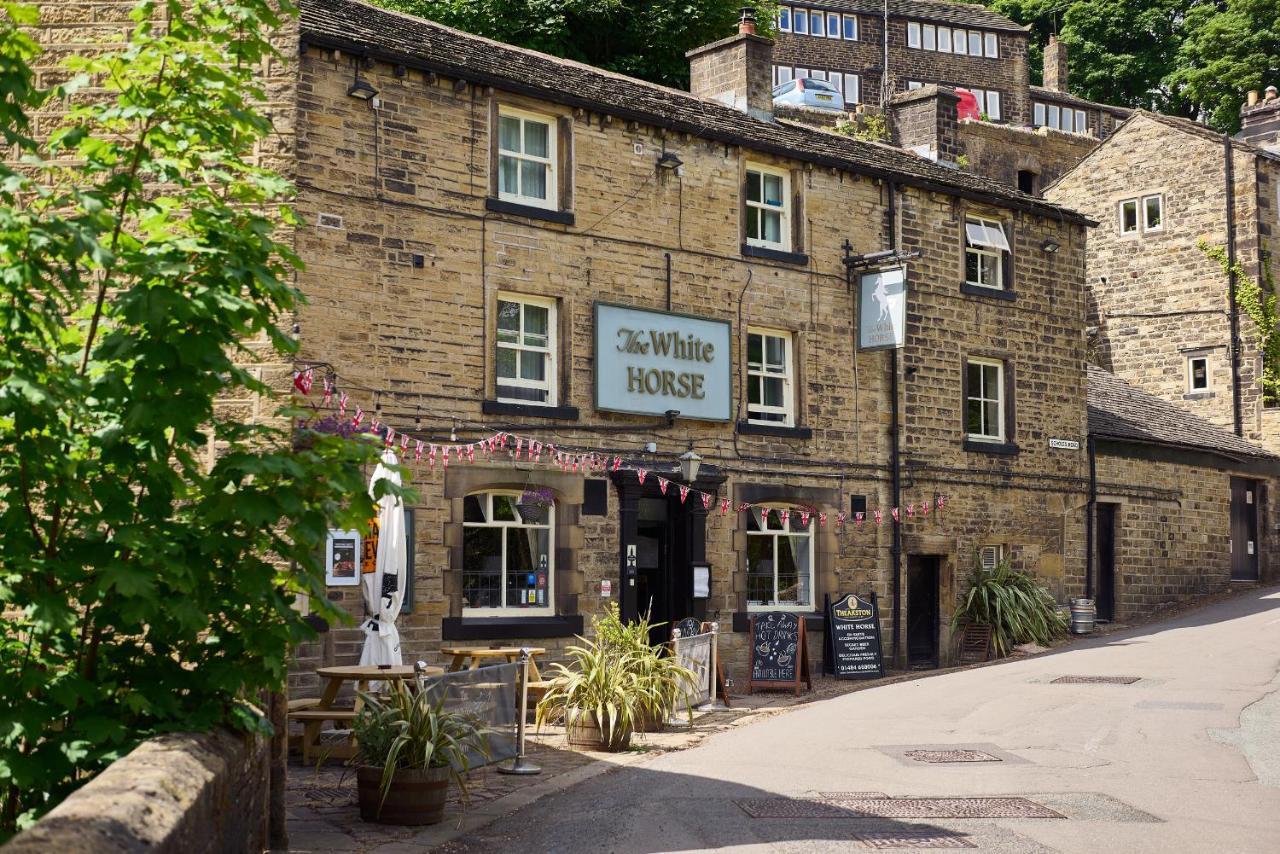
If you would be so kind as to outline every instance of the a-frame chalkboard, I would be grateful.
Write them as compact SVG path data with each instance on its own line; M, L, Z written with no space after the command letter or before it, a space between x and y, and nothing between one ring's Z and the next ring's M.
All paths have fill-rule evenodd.
M812 686L804 615L790 612L769 612L751 616L750 672L748 682L748 692L753 694L756 689L791 689L799 696L802 682L811 690Z

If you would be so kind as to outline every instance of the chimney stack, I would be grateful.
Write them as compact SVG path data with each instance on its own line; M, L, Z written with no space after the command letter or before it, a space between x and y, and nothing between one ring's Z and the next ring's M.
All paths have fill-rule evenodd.
M749 6L741 9L737 34L686 52L690 65L690 92L699 98L717 101L766 121L772 120L772 40L757 35L755 12Z
M1249 92L1245 104L1241 109L1241 129L1237 138L1258 146L1275 150L1280 149L1280 99L1275 85L1267 86L1260 101L1255 90Z
M1044 47L1043 62L1043 84L1045 88L1059 92L1067 92L1068 86L1068 59L1066 46L1060 42L1055 34L1050 34L1048 44Z

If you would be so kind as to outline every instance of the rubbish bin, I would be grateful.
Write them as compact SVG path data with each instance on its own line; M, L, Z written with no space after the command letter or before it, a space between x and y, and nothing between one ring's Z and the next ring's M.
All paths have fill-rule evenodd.
M1072 598L1070 602L1070 629L1073 634L1089 634L1094 630L1096 619L1096 609L1094 600L1086 598Z

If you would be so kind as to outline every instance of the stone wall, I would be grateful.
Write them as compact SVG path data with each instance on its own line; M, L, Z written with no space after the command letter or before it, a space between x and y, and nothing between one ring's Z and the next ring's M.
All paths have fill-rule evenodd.
M1089 136L1070 134L1043 127L1034 129L967 120L958 125L959 147L968 159L967 170L1013 187L1019 187L1019 172L1029 172L1034 176L1032 190L1037 196L1047 186L1073 167L1099 143Z
M889 109L893 144L947 164L956 164L964 151L959 137L958 98L951 89L930 85L917 90L895 95Z
M1145 391L1173 401L1206 420L1230 430L1233 425L1227 279L1219 264L1196 247L1200 239L1218 247L1226 244L1223 144L1210 133L1177 129L1146 115L1137 115L1045 193L1049 199L1067 205L1099 221L1088 240L1089 325L1097 327L1093 351L1098 364ZM1274 232L1275 224L1260 220L1257 158L1246 146L1234 146L1236 247L1239 261L1247 271L1258 271L1262 231ZM1252 323L1241 314L1240 388L1245 438L1276 449L1275 438L1261 432L1262 395L1258 377L1258 353ZM1121 236L1118 217L1120 201L1162 193L1164 200L1164 227L1159 231ZM1191 393L1187 380L1187 353L1208 353L1211 376L1210 391Z
M107 768L4 847L4 854L203 854L262 851L267 846L268 741L223 731L198 734L171 734L150 739Z
M804 504L829 517L815 533L815 603L828 593L873 589L889 603L888 354L852 350L853 300L840 263L845 238L857 254L884 249L888 187L876 180L763 155L409 70L400 76L382 62L360 72L380 91L381 110L346 96L350 59L312 48L304 59L299 114L299 251L308 265L299 282L311 301L302 316L303 357L333 364L354 402L372 412L376 388L383 421L435 440L469 442L498 428L628 459L668 473L689 445L727 478L716 498ZM899 191L902 246L924 252L911 266L912 291L903 390L904 504L949 497L945 511L907 521L907 553L943 556L945 611L978 545L1008 542L1019 565L1041 572L1060 593L1082 585L1084 456L1047 449L1046 436L1084 436L1082 229L911 189ZM799 431L757 436L728 424L622 415L594 409L593 306L596 300L664 310L666 254L671 254L673 310L730 322L733 336L734 420L742 418L743 326L758 325L794 333ZM610 486L605 516L589 516L580 507L582 478L538 463L478 459L471 467L410 465L421 499L416 509L414 603L401 620L405 656L438 661L444 621L463 615L457 556L462 494L481 486L542 485L560 499L554 595L562 610L588 621L619 591L619 494ZM572 136L573 199L572 224L488 211L490 118L497 102L558 117ZM555 299L560 319L559 401L581 414L553 419L493 413L494 300L501 290ZM748 257L740 249L742 168L748 159L786 169L800 203L798 245L808 256L800 264ZM961 358L980 353L1005 357L1017 371L1017 454L966 451L961 436ZM702 616L722 622L728 669L740 679L745 671L744 635L728 629L746 615L744 514L721 515L714 504L704 527L713 586ZM961 294L963 216L974 208L1007 221L1017 250L1017 295L1013 301ZM325 640L301 650L291 682L297 692L314 690L314 665L355 661L362 638L357 630L337 627ZM835 524L857 495L887 513L884 527ZM503 635L503 643L530 640L557 653L572 638ZM355 588L333 588L330 597L355 613L360 606ZM664 149L684 162L679 174L654 169ZM343 216L342 228L316 228L321 213ZM1047 236L1065 247L1056 259L1038 249Z

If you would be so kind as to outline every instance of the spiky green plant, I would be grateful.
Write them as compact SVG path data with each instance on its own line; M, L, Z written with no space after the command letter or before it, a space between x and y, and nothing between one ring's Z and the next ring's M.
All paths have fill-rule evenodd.
M604 613L593 618L593 632L596 644L609 653L623 655L634 673L643 681L650 683L662 699L650 712L652 720L663 721L683 704L686 715L692 720L692 709L688 702L688 696L696 684L696 675L678 663L677 659L667 651L665 645L654 646L650 644L651 631L666 624L651 622L651 615L648 611L632 622L622 622L617 603L609 603Z
M952 620L952 629L968 624L991 626L993 652L998 656L1006 656L1014 645L1031 642L1046 646L1066 631L1067 624L1050 593L1030 574L1013 570L1007 558L993 568L983 568L979 555L975 555L974 566L967 581L968 587Z
M421 770L432 768L448 768L452 778L466 795L465 775L470 766L469 754L478 753L487 758L489 752L488 735L483 723L475 717L446 710L444 693L435 698L428 690L410 691L402 681L392 682L391 694L385 699L371 694L359 693L363 706L352 727L358 744L357 763L382 767L379 810L388 795L396 769Z

